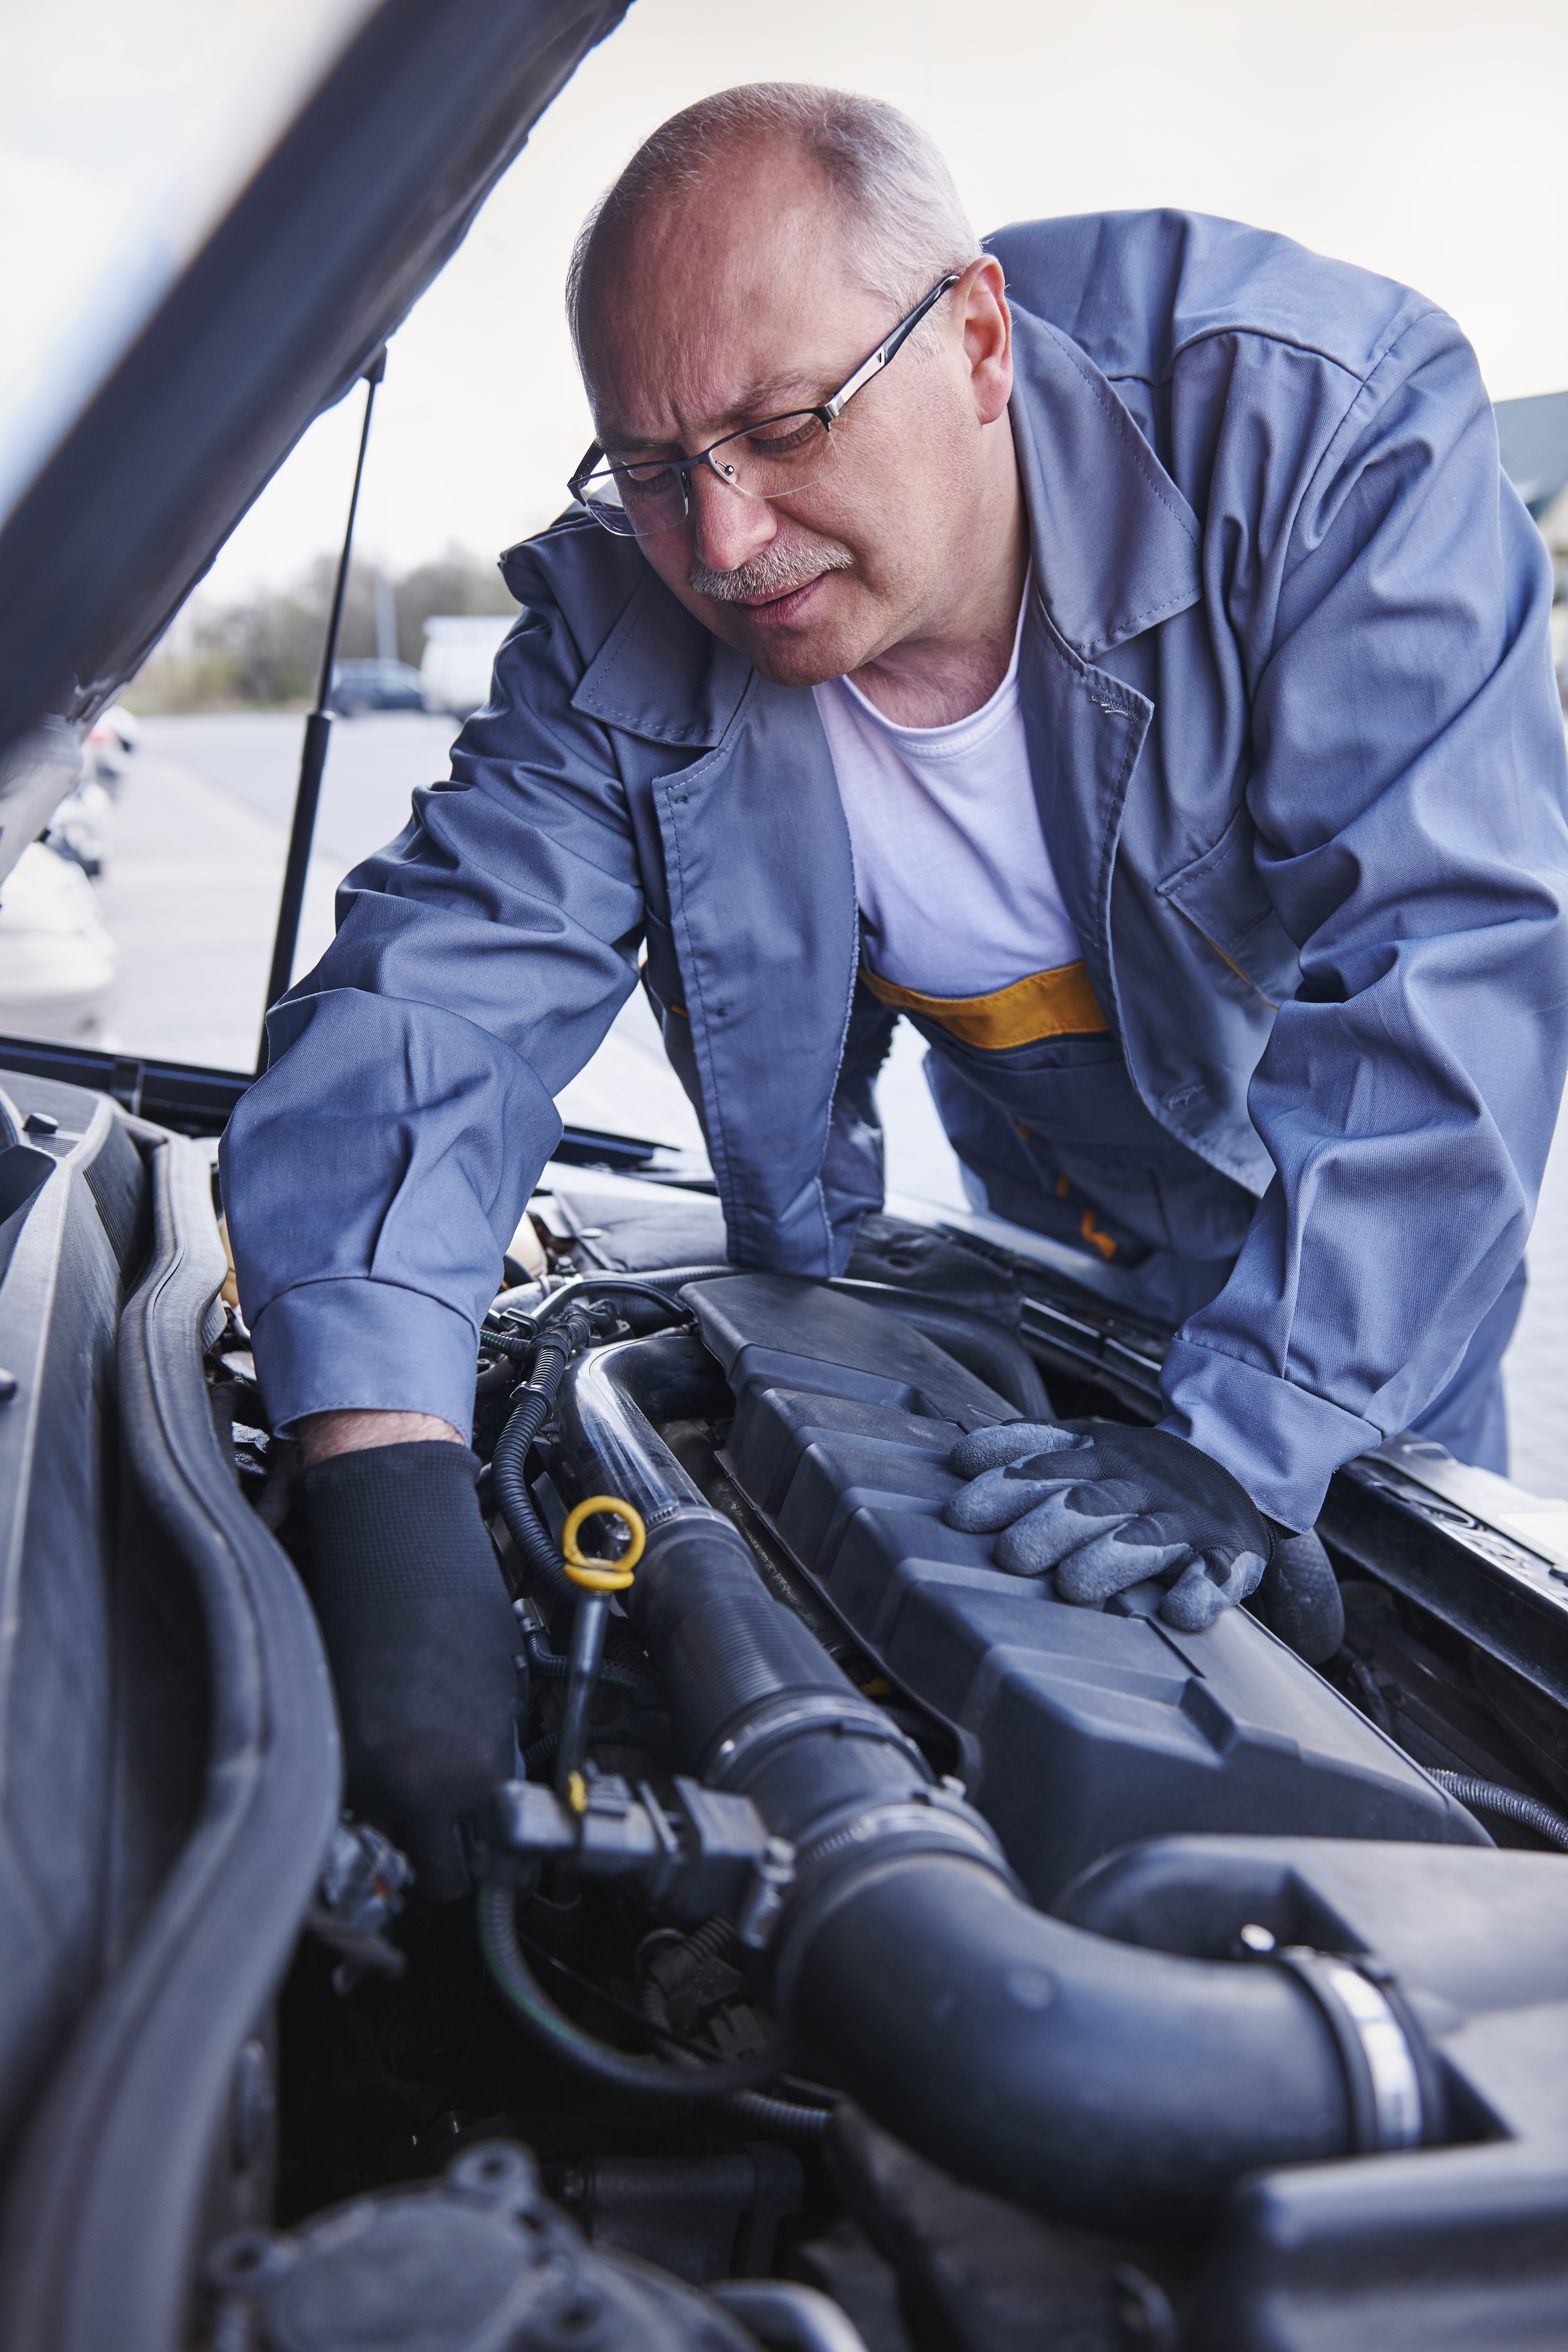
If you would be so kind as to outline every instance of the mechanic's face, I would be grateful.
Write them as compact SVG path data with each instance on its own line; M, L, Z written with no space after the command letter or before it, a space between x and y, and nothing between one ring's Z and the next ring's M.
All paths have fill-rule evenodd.
M693 471L687 523L638 541L653 569L701 623L778 683L802 687L847 673L905 640L938 635L974 567L971 541L999 455L1013 465L1005 408L1011 384L1009 326L998 264L977 261L892 363L853 398L833 429L837 459L812 487L780 500L741 496L705 467ZM816 168L783 142L717 168L701 187L644 222L598 271L587 341L589 388L598 436L613 458L692 455L741 425L828 399L898 322L887 301L855 284L846 269L828 194Z

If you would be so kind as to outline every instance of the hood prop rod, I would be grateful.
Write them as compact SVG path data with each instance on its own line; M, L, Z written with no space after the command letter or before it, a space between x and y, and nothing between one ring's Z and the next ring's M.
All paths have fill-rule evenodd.
M331 699L357 510L376 389L384 377L386 352L383 344L361 371L367 391L352 493L325 640L316 704L307 718L299 779L270 970L264 1002L264 1016L256 1075L265 1073L269 1059L265 1014L289 989L291 982L304 892L332 717Z

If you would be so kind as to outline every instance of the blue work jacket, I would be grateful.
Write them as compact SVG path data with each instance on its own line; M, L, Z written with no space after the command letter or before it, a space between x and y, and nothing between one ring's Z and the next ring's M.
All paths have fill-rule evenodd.
M1259 1202L1228 1283L1178 1335L1164 1376L1172 1425L1230 1466L1277 1518L1310 1525L1333 1469L1425 1408L1518 1263L1531 1219L1568 1055L1568 772L1549 650L1550 562L1500 465L1493 419L1473 354L1450 318L1412 291L1242 226L1158 212L1027 223L988 241L1005 268L1017 341L1012 418L1035 554L1020 661L1022 702L1040 820L1093 988L1153 1119ZM702 1118L734 1262L816 1276L840 1270L882 1183L871 1084L890 1018L858 982L858 918L849 839L813 695L767 683L668 593L635 545L571 516L503 560L522 610L498 657L491 699L456 743L450 781L417 793L405 832L345 879L333 946L269 1017L272 1065L234 1115L223 1174L240 1285L268 1403L279 1424L331 1407L422 1410L467 1427L477 1331L508 1239L560 1129L552 1098L591 1056L646 964L669 1055Z

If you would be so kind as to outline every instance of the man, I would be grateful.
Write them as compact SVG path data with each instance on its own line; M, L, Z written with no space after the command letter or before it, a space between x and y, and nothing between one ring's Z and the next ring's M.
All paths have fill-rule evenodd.
M504 562L523 611L498 660L493 694L400 839L348 877L334 947L270 1016L272 1066L233 1120L224 1175L243 1295L273 1416L301 1435L311 1579L342 1702L352 1798L408 1841L430 1892L463 1884L454 1825L509 1764L509 1631L466 1453L476 1335L505 1243L559 1130L551 1098L591 1055L645 964L669 1055L702 1118L735 1263L819 1276L840 1271L881 1182L872 1080L900 1014L930 1041L932 1090L977 1192L1000 1212L1121 1263L1181 1327L1166 1368L1164 1428L1080 1442L1069 1467L976 1449L955 1517L1007 1532L997 1557L1086 1601L1153 1572L1189 1627L1251 1589L1278 1528L1309 1529L1334 1467L1405 1425L1501 1466L1499 1365L1563 1073L1565 762L1548 650L1549 564L1508 484L1474 358L1451 321L1413 293L1247 228L1172 214L1044 221L975 244L940 160L912 124L873 101L767 85L723 94L674 119L632 161L580 242L569 299L599 441L575 478L576 509Z

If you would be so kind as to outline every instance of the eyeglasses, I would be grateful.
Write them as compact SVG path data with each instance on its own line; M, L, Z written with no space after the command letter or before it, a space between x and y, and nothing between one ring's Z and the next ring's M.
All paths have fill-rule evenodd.
M609 461L601 444L592 445L568 484L571 494L600 525L616 535L649 537L681 527L691 511L693 474L704 466L738 494L764 500L787 497L810 488L837 463L838 451L832 429L851 398L888 365L936 303L958 282L960 272L943 278L822 405L766 418L725 436L690 457Z

